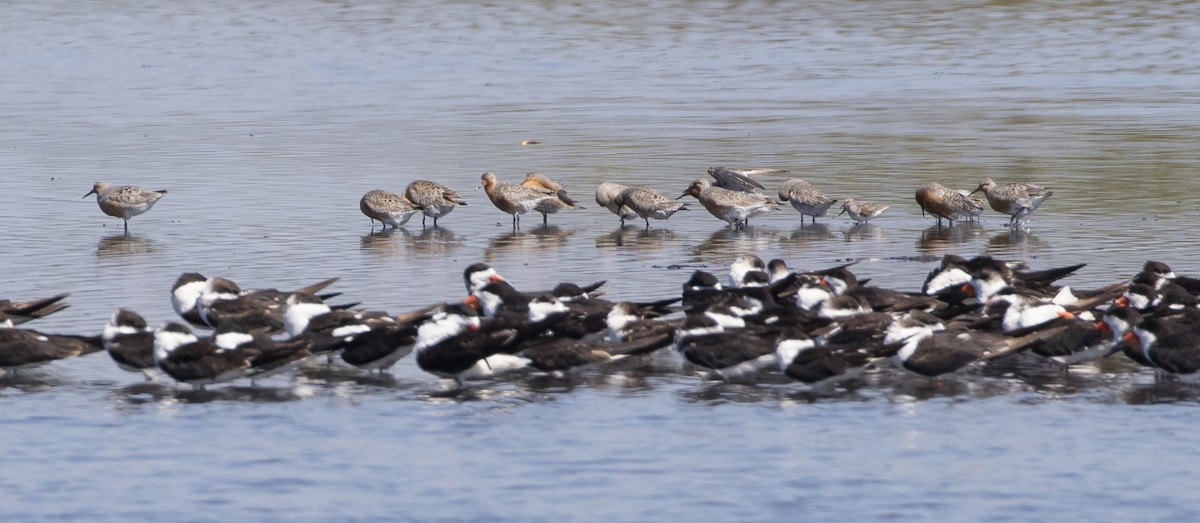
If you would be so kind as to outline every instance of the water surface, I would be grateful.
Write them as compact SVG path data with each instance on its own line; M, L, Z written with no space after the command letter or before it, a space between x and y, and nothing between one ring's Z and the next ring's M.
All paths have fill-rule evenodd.
M35 324L48 332L97 332L117 306L135 309L157 324L172 318L166 290L182 271L228 276L249 286L293 288L336 275L345 299L396 312L460 296L462 267L487 260L521 288L606 279L609 298L671 297L695 267L718 271L743 251L813 269L857 259L856 272L878 284L914 290L940 255L989 253L1042 267L1088 262L1068 283L1089 288L1129 278L1150 257L1193 275L1200 154L1199 3L837 2L804 5L758 2L636 4L438 2L382 4L356 2L46 3L7 6L0 24L0 143L3 297L23 298L70 290L70 309ZM586 372L566 380L523 376L455 394L405 360L386 376L312 367L295 379L197 392L142 382L99 355L51 365L3 383L0 395L6 473L0 483L0 513L12 520L128 521L261 519L342 520L786 519L1194 519L1195 390L1154 383L1150 374L1118 361L1063 376L1034 366L1002 368L932 386L883 375L848 390L812 394L773 376L758 384L709 383L667 357ZM835 217L804 228L790 208L733 232L698 207L646 229L620 224L589 201L601 180L648 184L673 197L712 165L785 168L841 199L849 197L893 205L865 228ZM938 229L911 201L915 188L929 181L971 190L983 178L1043 183L1056 192L1023 230L1010 232L990 210L980 225ZM380 235L357 210L357 199L371 188L399 189L416 177L446 182L470 200L433 229L416 224ZM545 229L529 218L517 233L474 187L485 170L511 182L534 170L563 181L590 209L557 214ZM98 180L171 190L154 210L133 220L129 237L82 195Z

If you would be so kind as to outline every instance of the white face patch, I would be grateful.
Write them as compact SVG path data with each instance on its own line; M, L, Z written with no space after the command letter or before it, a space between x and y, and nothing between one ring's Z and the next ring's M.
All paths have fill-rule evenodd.
M364 324L355 324L337 328L330 333L334 338L351 337L371 331L370 327ZM350 339L345 340L350 342Z
M470 287L468 290L468 294L473 294L481 288L491 282L502 278L499 275L492 267L485 270L473 273L470 277Z
M155 333L154 344L154 351L155 361L158 362L166 359L172 351L181 346L197 341L197 337L194 334L170 331L159 331Z
M245 343L253 341L253 336L247 333L237 332L228 332L219 334L214 337L215 344L222 349L231 350Z
M140 332L145 332L140 329L130 326L125 325L119 326L109 323L104 328L102 335L102 340L106 341L112 341L117 335L129 335L136 334Z
M709 318L717 322L718 326L724 329L740 329L745 328L746 324L742 318L736 316L718 313L706 310L705 315Z
M480 292L477 296L485 316L489 318L494 318L496 313L501 305L503 304L503 300L498 295L487 292Z
M1043 324L1058 318L1061 313L1065 312L1064 308L1056 304L1042 304L1031 306L1025 306L1018 301L1009 306L1002 321L1002 329L1007 332Z
M414 349L418 351L436 345L441 342L460 333L473 322L467 316L453 315L439 315L422 324L418 329L418 333Z
M957 268L941 271L925 285L924 293L928 295L937 294L950 289L958 288L971 281L971 277L969 273Z
M285 329L290 337L295 337L304 331L312 318L332 311L330 307L323 303L296 303L287 305L284 317Z
M544 301L542 300L535 300L529 303L529 312L528 317L529 321L534 323L542 321L555 314L569 311L565 304L557 300Z
M171 298L173 308L178 315L182 316L195 309L200 296L208 288L208 281L195 281L183 285L173 291Z
M798 291L796 297L796 304L798 308L808 311L812 310L831 297L831 293L826 290L816 286L804 285Z
M785 370L796 357L800 353L815 347L815 342L811 339L789 339L779 341L776 346L775 354L777 362L781 370Z

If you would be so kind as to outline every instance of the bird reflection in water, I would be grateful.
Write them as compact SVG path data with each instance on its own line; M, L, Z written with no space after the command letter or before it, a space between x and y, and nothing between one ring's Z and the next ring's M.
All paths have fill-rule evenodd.
M167 405L174 404L195 404L225 401L267 403L278 403L302 399L303 395L298 394L289 386L251 386L221 387L201 389L183 388L174 385L151 382L142 382L117 389L109 393L111 397L119 403L130 405L157 404Z
M493 260L496 252L519 250L537 250L558 248L564 246L569 238L576 233L578 229L565 229L555 225L551 225L533 228L528 230L517 230L501 234L490 239L487 247L484 252L484 260Z
M750 227L742 229L727 228L719 229L713 233L703 242L692 248L692 255L700 261L707 259L715 263L727 263L731 259L741 254L748 253L765 252L769 250L775 236L779 234L778 230L762 229Z
M421 230L419 234L413 234L405 228L390 228L379 230L374 230L360 238L360 248L365 252L379 256L393 256L406 252L422 254L443 254L461 247L464 243L453 232L443 226L435 228L428 228Z
M981 224L975 221L960 221L951 226L934 225L922 231L921 236L917 243L917 249L921 252L927 254L941 254L953 248L983 236L983 229Z
M102 238L97 245L96 256L101 258L106 257L134 256L152 253L155 249L154 242L148 238L123 234L117 234Z
M632 226L622 226L610 233L597 237L595 243L596 247L631 247L637 250L655 250L660 249L676 239L676 235L673 230L661 228L649 229Z
M1027 229L1016 228L1005 230L994 235L989 238L986 253L995 256L1002 256L1012 254L1022 255L1042 249L1042 241Z
M805 246L823 241L836 239L837 237L830 229L828 225L823 223L816 223L806 225L792 231L791 234L781 239L783 243Z
M865 241L873 241L883 239L883 230L878 226L867 223L852 225L849 229L843 231L844 242Z

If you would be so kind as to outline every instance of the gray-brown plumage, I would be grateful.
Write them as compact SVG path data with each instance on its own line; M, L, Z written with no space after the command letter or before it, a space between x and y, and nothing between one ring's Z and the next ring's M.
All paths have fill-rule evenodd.
M838 200L829 198L821 191L807 181L795 177L784 182L778 192L779 199L788 202L802 215L801 225L805 215L811 216L814 224L816 218L825 216L828 210Z
M634 186L621 191L615 198L613 203L618 206L630 209L638 216L645 220L647 230L649 226L649 218L654 218L660 220L665 220L680 210L687 210L686 204L671 200L655 190L647 187L639 186Z
M425 180L415 180L408 185L405 190L405 196L411 203L419 208L423 212L422 227L426 225L426 217L432 217L434 221L433 227L437 227L438 218L449 214L458 205L468 205L466 201L455 191L439 183Z
M486 171L481 177L482 184L475 189L483 188L489 199L497 209L512 216L514 229L519 227L519 216L535 209L539 203L557 196L546 191L520 185L499 182L494 174Z
M1030 214L1038 208L1042 202L1052 196L1053 192L1039 185L1024 183L997 184L989 178L985 178L972 193L983 191L992 210L1010 215L1009 227L1020 226Z
M712 185L719 188L741 192L755 193L764 189L763 185L745 174L723 167L710 167L707 171L709 175L714 178Z
M887 209L890 208L890 205L882 205L866 202L859 202L851 198L846 200L843 205L842 211L839 215L844 213L848 214L858 225L865 224L870 220L878 216Z
M553 194L555 198L549 198L538 203L534 209L543 215L543 225L547 225L547 214L555 213L562 209L584 209L569 196L563 186L536 172L530 172L520 185Z
M918 189L915 193L915 199L921 208L923 214L928 213L934 215L937 219L939 227L943 218L947 219L952 227L954 221L958 219L968 219L979 216L983 209L983 203L961 192L950 189L938 183L929 183Z
M384 190L373 190L366 193L360 200L360 211L372 220L372 225L376 219L381 222L385 228L388 224L395 228L403 225L415 214L423 212L405 196Z
M96 182L93 187L83 198L96 193L99 208L107 215L123 219L125 232L128 232L128 220L133 217L149 211L160 198L168 192L165 190L155 191L133 186L110 186L103 182Z
M620 218L621 225L624 226L625 220L638 217L637 213L625 206L618 205L614 203L617 196L629 186L612 182L603 182L596 188L595 199L596 203L604 207Z
M701 178L694 181L689 187L678 199L688 195L696 197L709 213L728 223L729 227L738 227L747 225L750 217L775 211L778 207L777 203L760 194L729 190L712 186L711 182Z

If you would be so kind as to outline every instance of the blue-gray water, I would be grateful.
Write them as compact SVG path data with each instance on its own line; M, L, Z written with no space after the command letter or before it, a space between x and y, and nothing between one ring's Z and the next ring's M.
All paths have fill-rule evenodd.
M5 225L0 298L28 298L69 290L71 309L31 325L48 332L97 332L117 306L135 309L155 323L171 319L168 286L183 271L230 277L250 287L297 287L336 275L344 298L395 312L462 296L461 269L486 260L523 288L606 279L610 298L671 297L694 266L720 271L739 252L784 258L797 267L824 267L855 258L857 273L883 285L915 290L936 256L985 252L1043 267L1088 262L1068 283L1087 288L1128 278L1150 257L1196 275L1197 176L1200 172L1200 4L1192 2L680 2L648 8L631 3L335 2L52 2L6 5L0 20L0 217ZM956 378L937 388L884 375L849 389L815 395L774 376L757 385L708 383L668 358L590 370L566 380L522 376L447 396L441 383L405 360L384 376L313 368L296 378L200 391L150 384L98 355L52 364L0 384L0 516L10 521L321 520L779 520L783 519L1184 520L1199 516L1193 462L1200 391L1155 383L1150 374L1117 361L1063 375L1027 366ZM590 201L600 180L647 183L674 197L711 165L787 168L831 194L894 205L868 228L831 217L803 230L791 208L731 232L699 207L650 228L625 227ZM930 180L968 190L985 178L1040 182L1056 190L1025 231L1010 232L990 209L980 226L940 230L912 204L913 189ZM413 223L389 235L373 234L356 201L370 188L398 190L414 178L436 179L461 191L470 201L430 230ZM518 234L475 188L485 170L511 182L534 170L561 180L589 209L555 215L546 230L529 217ZM171 190L154 210L133 220L129 238L84 195L95 180Z

